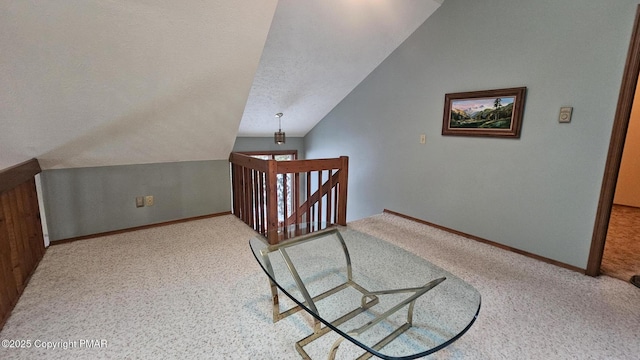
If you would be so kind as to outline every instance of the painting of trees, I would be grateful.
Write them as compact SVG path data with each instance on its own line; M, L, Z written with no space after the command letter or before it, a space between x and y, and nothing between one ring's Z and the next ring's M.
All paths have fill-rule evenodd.
M443 120L443 135L465 135L519 137L519 132L524 106L525 87L515 88L448 94L445 95L445 114Z

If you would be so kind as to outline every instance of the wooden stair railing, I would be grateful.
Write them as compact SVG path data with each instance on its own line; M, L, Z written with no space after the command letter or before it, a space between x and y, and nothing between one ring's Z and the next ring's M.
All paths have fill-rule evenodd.
M310 219L309 223L319 223L315 221L317 212L321 212L321 199L328 194L330 195L326 197L326 211L329 212L325 217L325 219L334 219L328 223L343 224L338 221L336 212L333 212L333 218L331 218L332 202L335 203L336 190L340 182L341 170L337 170L322 186L311 195L309 190L311 186L312 178L311 174L307 172L307 187L306 185L307 193L306 200L297 208L299 210L286 219L286 225L307 223L306 218Z
M347 192L348 182L348 157L328 159L279 161L258 159L241 153L231 153L229 160L231 164L233 213L256 231L266 236L270 243L275 244L293 234L280 231L283 227L307 232L316 231L334 224L346 225ZM304 185L304 192L301 188L301 180Z

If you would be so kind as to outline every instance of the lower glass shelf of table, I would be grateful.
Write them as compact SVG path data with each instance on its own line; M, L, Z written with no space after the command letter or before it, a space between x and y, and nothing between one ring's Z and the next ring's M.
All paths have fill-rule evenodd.
M273 310L274 322L302 310L311 314L314 320L313 333L295 344L302 358L310 359L303 347L331 331L340 335L327 352L330 359L334 358L342 342L346 339L364 350L363 359L373 355L385 359L412 359L428 355L453 343L472 326L480 310L481 296L471 285L420 257L385 241L347 227L333 227L320 231L295 237L275 245L270 245L265 238L258 236L250 240L250 246L256 259L269 278L274 303ZM282 310L278 299L280 291L298 305Z

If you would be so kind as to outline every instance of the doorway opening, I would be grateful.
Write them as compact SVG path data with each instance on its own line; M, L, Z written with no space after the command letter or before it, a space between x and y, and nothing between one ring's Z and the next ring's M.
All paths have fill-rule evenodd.
M596 276L600 275L607 234L613 207L615 192L630 119L640 70L640 4L636 11L636 15L622 80L621 88L616 111L606 163L601 190L587 268L585 273L590 276Z
M640 273L640 90L637 86L627 131L614 197L601 266L601 273L627 282L634 276Z

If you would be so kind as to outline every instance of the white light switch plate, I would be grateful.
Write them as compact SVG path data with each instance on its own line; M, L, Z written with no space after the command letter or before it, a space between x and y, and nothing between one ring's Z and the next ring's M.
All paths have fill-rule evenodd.
M562 107L560 108L559 121L561 123L567 123L571 122L572 112L573 107Z

